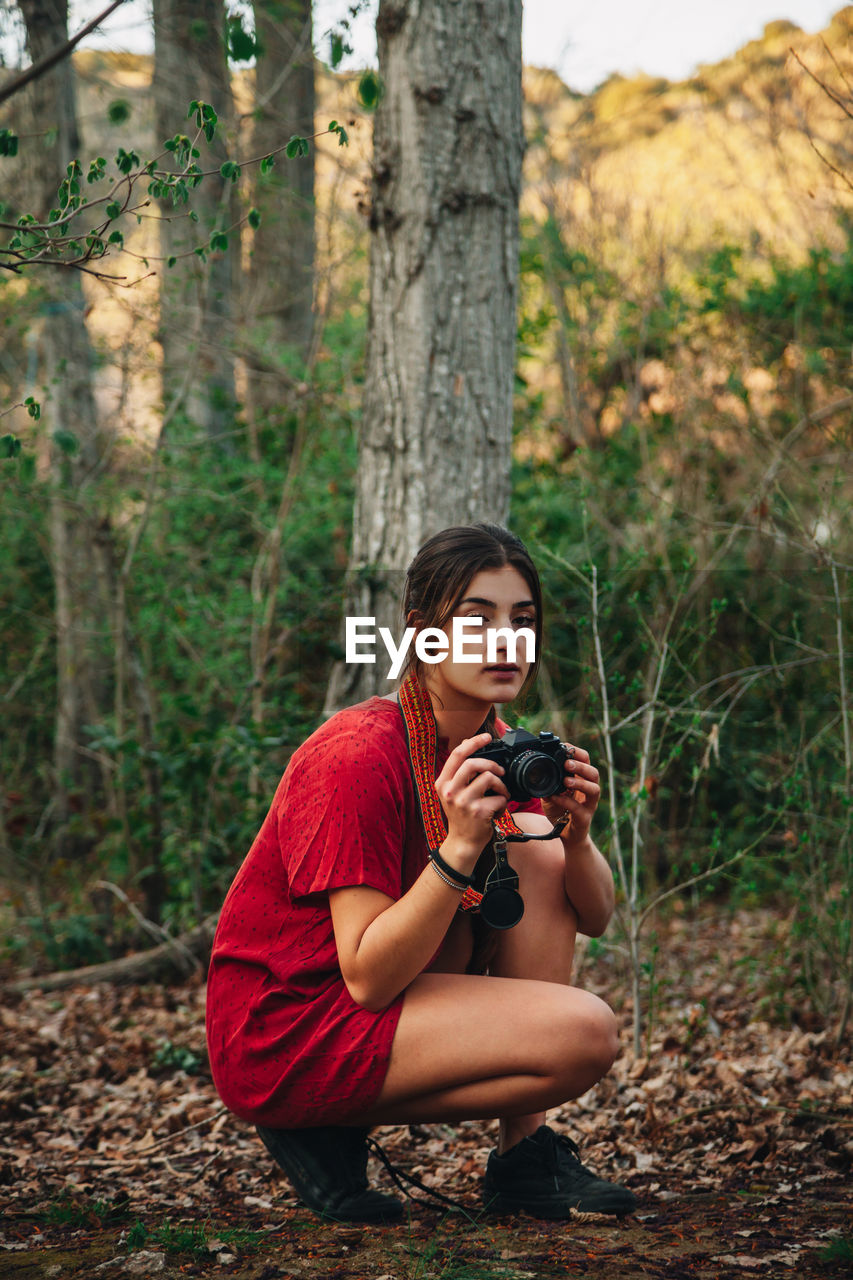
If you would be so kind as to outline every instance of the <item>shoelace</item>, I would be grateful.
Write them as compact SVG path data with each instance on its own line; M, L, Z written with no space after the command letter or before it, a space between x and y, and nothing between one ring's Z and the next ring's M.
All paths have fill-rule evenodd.
M462 1213L472 1223L476 1221L467 1207L459 1201L445 1195L426 1185L418 1178L393 1164L382 1147L376 1139L367 1137L367 1149L380 1160L395 1186L413 1203L433 1207L437 1205L449 1211ZM404 1183L414 1186L428 1197L426 1201L412 1194L411 1190Z
M581 1176L588 1180L595 1180L596 1176L581 1161L579 1148L575 1142L566 1135L552 1131L553 1141L548 1143L547 1156L551 1172L557 1174L561 1157L564 1161L567 1157L566 1151L560 1148L567 1149L576 1176Z

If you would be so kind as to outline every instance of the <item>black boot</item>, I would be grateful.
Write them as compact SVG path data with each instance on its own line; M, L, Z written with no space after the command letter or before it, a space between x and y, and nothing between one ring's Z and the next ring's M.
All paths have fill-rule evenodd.
M405 1208L399 1199L369 1188L366 1171L368 1154L367 1143L368 1129L331 1126L300 1129L273 1129L257 1126L257 1132L273 1158L285 1172L299 1197L321 1217L338 1221L387 1221L401 1217Z
M488 1211L498 1213L526 1212L539 1218L562 1219L570 1217L573 1210L611 1215L619 1217L633 1212L637 1204L635 1196L627 1188L600 1179L581 1163L577 1146L567 1136L559 1134L543 1125L504 1154L491 1153L487 1165L484 1187L485 1206Z

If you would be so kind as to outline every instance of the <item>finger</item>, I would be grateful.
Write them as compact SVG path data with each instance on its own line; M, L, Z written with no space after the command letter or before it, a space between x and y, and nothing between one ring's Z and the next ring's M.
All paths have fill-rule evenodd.
M601 792L599 784L587 779L576 778L571 780L571 785L562 794L563 798L584 805L592 804L597 805Z
M475 751L485 745L492 740L491 734L485 732L462 741L449 755L439 775L439 779L452 777L458 769L459 765Z
M462 768L458 774L440 789L436 787L440 795L452 803L458 803L463 799L470 800L472 796L483 796L491 792L508 799L509 793L500 776L489 768L479 769L471 773Z
M461 761L457 770L451 775L443 776L444 770L436 780L436 789L442 794L451 794L461 787L465 787L481 774L487 773L491 775L495 781L499 781L504 772L503 768L494 761L483 759L469 758Z
M565 767L565 771L567 778L573 781L577 779L583 779L597 783L600 783L600 775L598 770L592 765L576 761L573 762L567 761Z
M564 748L572 753L572 758L575 763L579 763L588 764L590 760L589 754L586 750L571 743L566 742L562 744Z
M469 779L465 787L465 791L469 795L497 796L509 800L509 792L505 784L499 776L490 771L479 772L474 778Z
M491 760L474 758L463 761L455 776L455 779L463 779L465 784L469 783L482 773L489 773L498 779L504 775L505 771L497 762Z

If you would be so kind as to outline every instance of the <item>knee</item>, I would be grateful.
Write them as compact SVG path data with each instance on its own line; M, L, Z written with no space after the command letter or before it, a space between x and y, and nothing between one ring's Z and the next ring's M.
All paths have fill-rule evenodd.
M556 1074L571 1077L575 1093L580 1081L583 1091L591 1087L609 1071L618 1054L619 1044L618 1025L615 1015L606 1003L593 994L569 988L565 993L567 998L557 1034L552 1041L553 1063Z
M619 1030L617 1020L614 1013L604 1001L595 996L589 996L593 1003L587 1014L587 1022L585 1030L593 1064L599 1070L598 1079L610 1070L618 1055L619 1049Z

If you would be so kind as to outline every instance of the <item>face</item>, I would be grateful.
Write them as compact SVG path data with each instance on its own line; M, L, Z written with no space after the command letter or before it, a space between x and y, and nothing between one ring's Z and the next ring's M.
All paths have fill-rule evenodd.
M423 665L427 688L441 699L442 704L449 707L475 702L486 704L510 702L521 689L533 658L522 637L512 658L506 637L496 636L494 655L487 652L487 631L491 628L517 632L522 626L536 632L539 624L530 588L523 575L511 565L497 569L485 569L474 575L454 613L443 625L452 649L441 662ZM453 618L465 620L464 653L471 661L453 661Z

